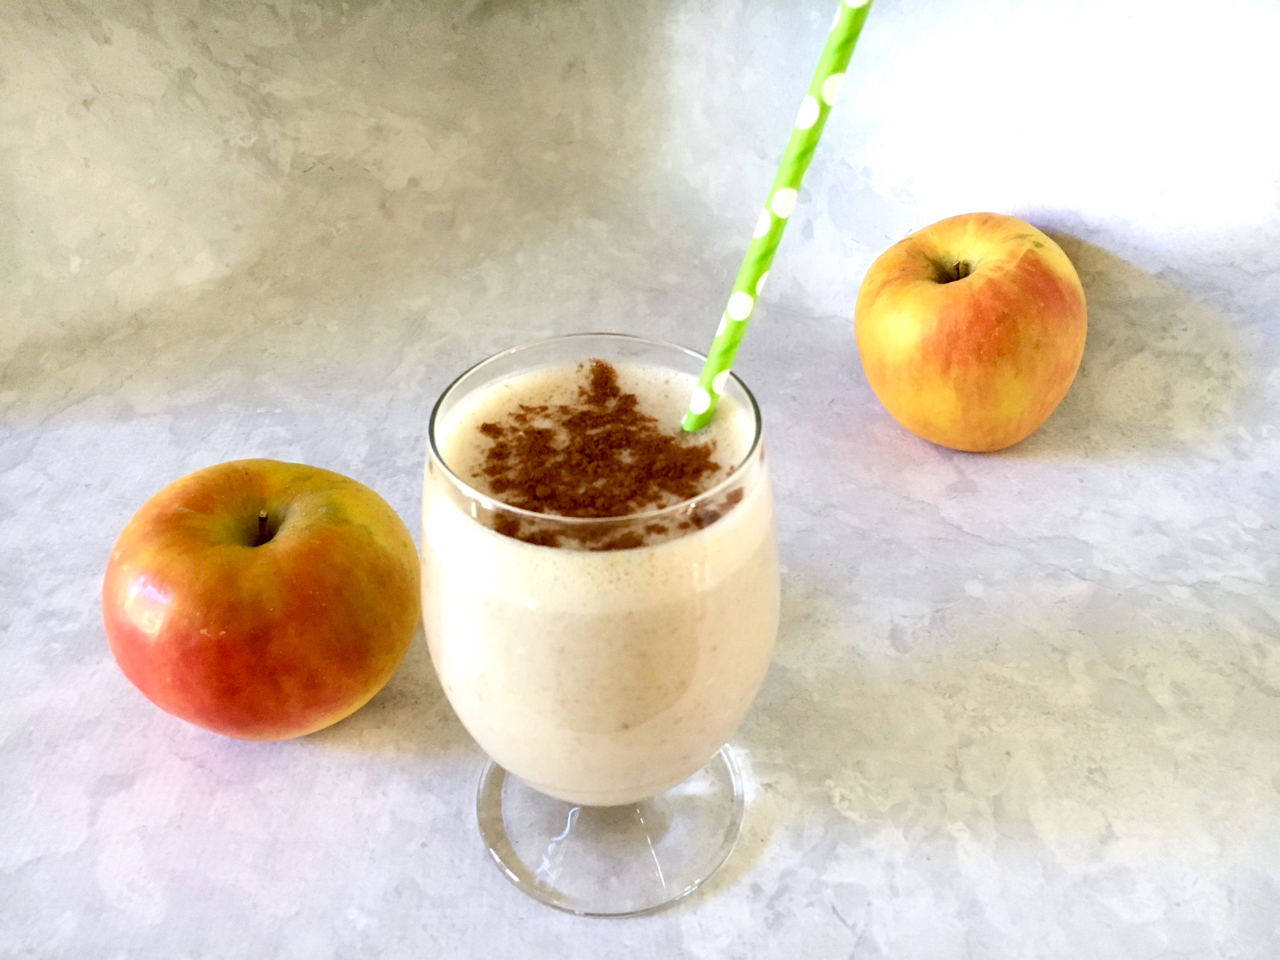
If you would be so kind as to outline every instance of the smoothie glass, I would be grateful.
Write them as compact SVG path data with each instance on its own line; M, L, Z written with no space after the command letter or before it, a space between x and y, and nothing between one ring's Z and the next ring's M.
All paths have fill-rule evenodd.
M777 629L779 584L771 489L764 458L759 408L744 384L730 376L717 417L740 433L744 455L721 481L690 500L634 516L602 519L550 517L505 505L453 473L443 456L470 403L522 374L598 359L695 381L705 358L680 347L622 335L586 334L536 342L498 354L467 371L444 392L431 415L423 507L422 561L424 625L431 656L449 701L468 730L491 759L478 788L478 814L482 838L503 872L525 892L555 907L578 914L612 916L650 912L689 894L721 865L734 844L744 811L741 775L727 743L746 714L767 671ZM627 549L590 549L600 543L640 543Z

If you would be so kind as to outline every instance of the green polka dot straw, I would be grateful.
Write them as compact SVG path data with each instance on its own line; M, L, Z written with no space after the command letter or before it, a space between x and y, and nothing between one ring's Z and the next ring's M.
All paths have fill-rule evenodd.
M788 220L796 204L800 186L842 83L855 45L870 7L870 0L841 0L807 93L804 97L790 138L734 285L706 362L690 400L682 425L685 431L697 431L710 422L742 338Z

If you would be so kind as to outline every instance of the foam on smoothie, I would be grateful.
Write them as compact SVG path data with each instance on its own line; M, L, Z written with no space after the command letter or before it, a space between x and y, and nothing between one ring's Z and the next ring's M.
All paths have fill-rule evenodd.
M710 427L693 435L682 430L680 422L687 399L696 382L693 376L650 366L589 360L580 363L539 369L490 386L461 402L436 429L441 456L453 473L475 489L513 507L552 518L638 518L684 503L717 486L735 471L750 451L754 430L753 414L736 401L727 397ZM497 532L542 545L592 549L619 549L651 543L713 522L738 502L731 497L657 524L610 531L507 516L495 519Z

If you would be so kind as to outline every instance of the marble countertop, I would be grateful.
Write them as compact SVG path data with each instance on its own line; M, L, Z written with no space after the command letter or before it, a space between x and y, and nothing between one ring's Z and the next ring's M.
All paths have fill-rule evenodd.
M8 0L0 5L0 887L0 957L336 958L340 957L1037 958L1276 958L1280 947L1280 158L1271 116L1279 12L1265 0L1229 2L1207 19L1196 6L979 0L967 5L878 0L737 365L764 407L779 511L784 607L775 663L739 736L749 792L743 837L722 872L688 901L648 919L600 922L564 916L525 898L488 863L474 825L474 787L484 759L446 704L419 634L400 672L364 710L315 736L267 745L223 739L167 717L132 689L107 652L98 603L103 567L121 525L161 485L203 465L252 455L304 461L354 476L383 494L417 534L427 411L456 372L496 350L542 335L602 328L707 346L830 15L830 4L771 0L442 0L436 3ZM1089 300L1089 337L1081 372L1062 406L1032 438L998 455L955 454L909 436L882 411L861 374L850 320L858 281L875 254L913 228L971 208L1013 212L1054 234L1077 265Z

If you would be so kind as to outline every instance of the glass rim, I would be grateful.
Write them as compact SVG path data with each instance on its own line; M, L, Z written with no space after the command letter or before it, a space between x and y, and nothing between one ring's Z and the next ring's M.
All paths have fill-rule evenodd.
M763 427L762 413L754 395L742 380L731 370L728 376L743 392L749 402L754 425L751 444L739 462L715 485L693 496L654 511L609 517L572 517L535 511L513 506L477 489L454 472L445 461L436 443L436 425L441 407L462 381L483 368L511 355L554 343L584 339L602 339L627 341L676 351L705 364L707 356L682 345L631 334L604 332L580 332L528 341L494 354L474 364L455 377L441 393L433 406L428 422L428 455L442 470L451 483L470 499L478 502L487 510L541 523L552 522L569 526L586 527L639 521L658 522L704 500L712 498L737 482L741 469L756 457L762 441Z

